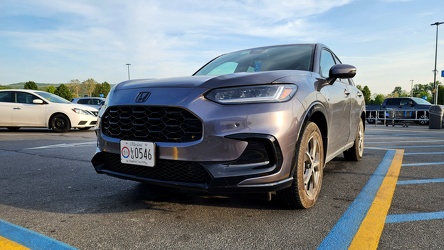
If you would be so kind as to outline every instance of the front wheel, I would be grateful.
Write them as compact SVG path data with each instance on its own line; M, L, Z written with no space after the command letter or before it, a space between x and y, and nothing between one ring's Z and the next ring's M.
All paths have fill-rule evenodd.
M353 146L349 149L343 152L345 159L349 161L357 161L361 160L363 155L364 149L364 125L362 119L360 119Z
M324 159L324 151L323 142L320 130L316 124L312 122L309 122L304 129L301 137L297 144L295 159L294 174L294 178L291 186L278 192L278 194L283 201L291 208L309 208L315 205L321 189L323 177Z
M50 127L56 132L60 133L67 132L69 131L71 127L69 119L65 115L61 114L57 114L53 116L50 121Z

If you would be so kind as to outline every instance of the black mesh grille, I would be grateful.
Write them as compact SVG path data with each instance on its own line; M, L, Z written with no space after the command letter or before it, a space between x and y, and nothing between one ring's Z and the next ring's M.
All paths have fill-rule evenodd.
M193 183L203 183L208 184L212 178L205 169L199 163L190 162L167 160L157 160L155 167L140 166L128 164L124 164L120 162L120 155L114 154L106 153L102 156L103 164L102 170L107 170L128 175L134 176L138 178L148 178L157 180Z
M114 138L134 140L143 140L155 142L188 142L198 140L202 138L202 124L200 120L188 111L181 108L173 107L149 106L117 106L113 107L109 107L102 116L102 132L106 135Z

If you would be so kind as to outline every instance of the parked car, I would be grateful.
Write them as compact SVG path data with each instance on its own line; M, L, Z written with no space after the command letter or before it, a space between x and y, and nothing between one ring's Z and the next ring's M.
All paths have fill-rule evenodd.
M395 118L400 121L405 120L409 120L413 121L418 124L425 125L429 124L429 110L432 105L431 103L423 99L415 97L395 97L391 98L386 98L381 105L367 105L366 108L366 119L369 124L375 124L377 116L381 120L388 117L393 116L392 118ZM385 111L391 111L389 112L383 112Z
M87 105L94 107L99 110L104 103L105 99L106 98L96 97L83 97L79 98L73 98L71 101L71 102L80 104Z
M0 127L6 127L10 130L17 130L23 127L41 127L50 128L56 132L66 132L73 128L84 130L90 129L96 125L98 110L89 106L72 103L59 96L43 91L20 89L7 89L5 90L0 90Z
M96 131L98 144L92 163L98 173L116 177L165 186L204 190L215 193L238 192L263 192L276 193L291 208L308 208L313 206L318 198L321 188L325 164L342 153L346 160L357 161L363 157L365 106L363 94L352 81L356 71L355 67L341 63L337 56L323 44L295 44L254 48L221 55L208 63L191 76L152 80L135 80L123 82L112 88L104 105L99 113L99 127Z

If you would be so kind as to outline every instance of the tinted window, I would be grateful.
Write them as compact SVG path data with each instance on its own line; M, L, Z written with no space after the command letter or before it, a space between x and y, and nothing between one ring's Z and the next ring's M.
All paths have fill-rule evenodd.
M398 105L399 107L400 103L400 99L387 99L386 101L386 105Z
M17 103L19 103L32 104L34 99L38 99L37 97L29 93L21 92L17 92Z
M89 99L81 99L76 102L79 104L88 104L89 103Z
M9 92L0 92L0 102L14 102L14 97L13 92L11 92L7 91Z

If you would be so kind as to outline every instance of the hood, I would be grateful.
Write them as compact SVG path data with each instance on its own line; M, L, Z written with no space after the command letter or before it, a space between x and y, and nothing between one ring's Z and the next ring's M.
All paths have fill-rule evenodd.
M194 88L198 87L210 89L214 88L223 87L252 85L269 84L274 82L283 77L297 76L299 75L303 77L312 73L307 71L285 70L278 71L255 72L249 73L237 73L215 76L192 76L157 79L146 79L125 81L116 86L116 90L146 88L155 88L159 87L164 88Z

